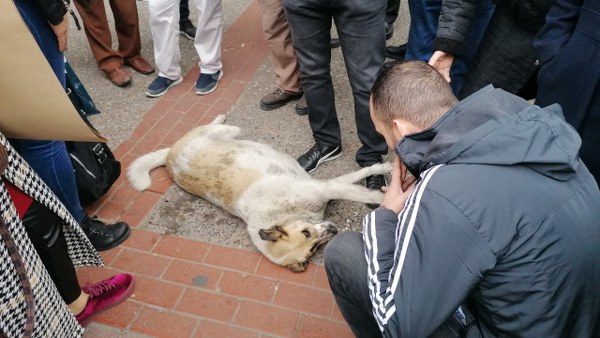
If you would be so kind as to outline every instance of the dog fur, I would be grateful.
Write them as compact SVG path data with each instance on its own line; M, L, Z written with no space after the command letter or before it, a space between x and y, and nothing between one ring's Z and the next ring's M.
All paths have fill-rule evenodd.
M390 173L391 164L377 164L346 175L326 180L313 179L297 162L294 158L267 145L253 141L237 139L241 131L239 127L222 124L226 117L221 115L210 124L198 127L190 131L170 148L158 150L137 158L129 167L127 173L128 180L133 187L140 191L147 189L151 184L149 173L153 168L165 165L173 181L182 188L215 204L246 222L251 240L258 250L273 262L296 272L305 271L308 259L319 246L327 242L337 231L333 224L323 220L325 208L329 200L347 200L365 203L380 203L383 196L381 192L368 189L354 183L368 176Z

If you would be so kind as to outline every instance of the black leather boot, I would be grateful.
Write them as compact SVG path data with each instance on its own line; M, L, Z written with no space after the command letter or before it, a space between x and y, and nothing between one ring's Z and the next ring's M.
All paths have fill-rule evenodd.
M95 218L91 218L86 215L80 224L86 235L94 247L99 251L105 251L117 246L127 239L131 231L128 223L120 222L113 224L106 224Z

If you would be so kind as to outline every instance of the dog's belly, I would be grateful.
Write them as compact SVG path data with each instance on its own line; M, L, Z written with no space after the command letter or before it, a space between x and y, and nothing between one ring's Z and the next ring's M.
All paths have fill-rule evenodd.
M308 175L291 156L277 151L265 145L250 141L234 140L218 140L208 137L197 137L192 140L175 144L170 151L167 161L167 169L175 182L182 188L191 193L202 197L239 217L246 218L240 214L237 202L247 189L263 177L277 175L295 176Z

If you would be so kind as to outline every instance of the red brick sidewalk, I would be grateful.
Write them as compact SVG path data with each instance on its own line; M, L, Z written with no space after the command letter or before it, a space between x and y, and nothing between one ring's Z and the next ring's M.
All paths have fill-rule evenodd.
M352 337L351 333L335 304L322 266L310 265L307 272L296 274L273 264L259 254L152 232L138 229L173 183L162 167L153 173L153 185L149 190L139 193L128 186L123 175L108 194L87 211L109 220L124 220L134 228L131 237L123 245L102 254L106 264L105 268L85 268L78 271L81 283L96 281L122 271L134 274L137 282L135 294L124 303L96 317L96 322L132 332L159 337L311 337ZM262 34L260 9L255 0L224 35L223 48L224 76L217 90L210 95L201 97L195 95L193 89L198 69L193 69L186 75L182 84L172 89L147 113L130 138L114 151L125 169L135 157L153 150L169 146L194 126L204 124L212 120L216 115L226 113L240 95L267 55L268 48ZM92 327L86 334L86 338L102 334Z

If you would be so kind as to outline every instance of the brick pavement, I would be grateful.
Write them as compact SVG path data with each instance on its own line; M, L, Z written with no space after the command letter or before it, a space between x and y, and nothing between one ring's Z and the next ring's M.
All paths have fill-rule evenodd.
M347 337L352 335L335 304L322 265L311 264L306 272L296 274L273 264L257 253L168 235L164 235L140 229L164 194L173 184L163 167L152 172L152 188L140 193L128 187L123 174L106 196L88 208L89 213L114 221L118 219L128 222L133 228L131 237L119 247L102 253L106 266L102 268L83 268L78 271L81 283L93 282L119 272L129 272L135 275L137 283L135 294L124 303L99 315L88 328L85 337ZM224 34L223 49L224 76L217 90L208 96L196 96L193 89L198 68L193 69L187 73L182 84L172 89L147 112L129 139L121 143L114 151L125 169L135 157L153 150L169 146L192 127L210 122L216 115L226 113L235 102L267 55L268 49L261 32L261 16L258 4L255 0Z

